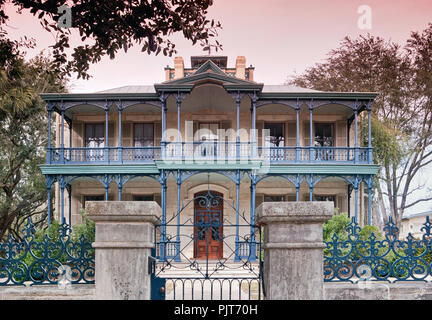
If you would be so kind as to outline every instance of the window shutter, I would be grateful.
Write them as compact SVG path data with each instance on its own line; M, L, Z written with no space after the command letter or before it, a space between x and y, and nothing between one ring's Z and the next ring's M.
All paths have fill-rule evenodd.
M286 146L296 146L297 137L296 136L296 123L294 122L288 122L285 124L286 128L286 132L285 136Z
M124 147L129 147L133 146L132 135L132 124L130 123L123 123L122 126L122 143Z
M160 146L161 138L162 134L161 130L162 132L161 122L155 122L154 125L154 145L156 146Z
M258 146L262 146L263 133L264 125L264 121L256 121L257 136L258 142Z
M219 141L223 142L234 141L230 139L234 138L232 136L233 131L229 129L232 129L231 125L231 121L221 121L220 126L220 130L221 128L224 132L224 135L221 134L219 137ZM234 140L235 142L235 137Z
M347 145L347 125L346 121L338 121L336 124L336 146L339 147L346 147Z
M82 123L76 122L73 123L72 138L72 142L74 147L83 147L83 137L82 139L83 131L83 127Z
M303 146L306 147L310 146L310 123L309 121L305 121L304 123L303 121L303 136L304 142Z
M115 130L115 123L112 123L112 122L108 124L108 142L110 147L115 146L116 146L115 135L116 137Z
M199 138L197 133L199 129L199 122L197 121L193 121L193 133L194 141L199 141Z

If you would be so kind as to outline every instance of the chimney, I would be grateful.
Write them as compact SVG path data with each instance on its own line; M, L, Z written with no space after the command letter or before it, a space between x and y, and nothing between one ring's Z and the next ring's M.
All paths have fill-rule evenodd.
M245 59L245 56L238 56L236 59L236 70L235 77L242 79L245 79L246 57Z
M184 77L184 61L182 57L179 56L174 58L174 68L175 70L174 79L176 79Z
M169 81L171 79L170 75L171 73L171 69L168 65L164 68L165 72L165 81Z

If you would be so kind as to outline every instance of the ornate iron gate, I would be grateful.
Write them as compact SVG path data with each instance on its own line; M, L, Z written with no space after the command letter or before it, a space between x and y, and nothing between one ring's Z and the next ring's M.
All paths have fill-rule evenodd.
M201 299L207 300L218 299L255 300L262 299L264 294L262 276L261 229L256 225L248 221L243 214L236 218L236 224L227 218L223 211L224 206L239 215L234 206L224 200L221 194L209 191L199 193L164 224L157 225L155 229L155 244L154 259L152 267L152 299L188 300ZM194 213L191 217L184 212L190 203L194 205ZM183 212L182 219L177 216Z

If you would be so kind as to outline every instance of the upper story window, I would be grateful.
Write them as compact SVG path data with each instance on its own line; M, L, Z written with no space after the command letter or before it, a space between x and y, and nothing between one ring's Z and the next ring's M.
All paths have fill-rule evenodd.
M270 147L282 147L285 145L285 141L284 128L285 128L284 123L265 123L263 128L269 130L269 134L268 141L270 143Z
M146 195L133 195L133 201L154 201L154 196L153 194L150 194Z
M200 123L199 126L199 141L206 141L210 142L219 140L218 139L218 135L219 124L217 123Z
M134 137L133 144L134 142L134 147L145 147L154 146L154 124L152 123L134 123L133 131Z
M104 147L105 143L105 135L104 133L105 127L104 123L89 123L85 124L85 145L86 147L95 148L99 148Z
M318 147L330 147L334 146L334 125L330 123L316 123L314 124L315 128L315 146Z
M91 201L104 201L104 195L86 195L84 196L83 197L82 204L82 208L85 209L86 202Z
M283 202L284 200L284 196L282 195L264 195L264 202Z

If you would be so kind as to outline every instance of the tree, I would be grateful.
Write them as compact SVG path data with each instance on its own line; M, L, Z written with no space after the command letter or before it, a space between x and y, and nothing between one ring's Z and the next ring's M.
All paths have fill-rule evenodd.
M432 195L418 196L417 192L425 186L415 184L421 172L432 160L432 151L430 147L432 140L432 23L421 33L412 33L405 47L372 35L362 36L354 40L348 37L344 38L339 47L330 52L326 61L309 68L301 75L296 75L287 81L292 84L325 91L343 91L378 92L379 94L374 103L372 113L372 131L375 163L381 164L381 168L375 184L379 205L392 216L397 225L400 226L402 217L406 210L421 202L432 200ZM409 196L417 196L412 202Z
M48 131L45 106L39 95L40 92L65 92L66 81L64 75L54 68L50 59L42 54L27 62L24 59L23 46L31 46L32 42L16 42L6 39L4 35L0 33L0 172L0 241L10 234L19 240L21 227L28 217L33 216L38 219L37 224L44 222L47 213L46 206L47 193L45 183L45 179L38 166L44 162Z
M23 9L29 9L31 13L39 18L42 25L48 32L56 33L56 42L53 46L54 65L69 75L73 72L77 73L78 78L89 78L88 71L90 63L97 63L107 54L112 60L120 49L126 51L134 45L140 45L143 52L158 54L162 51L164 55L176 54L175 45L169 38L174 32L182 32L184 37L194 44L199 42L205 51L215 47L216 51L223 47L217 40L213 43L210 39L217 36L217 32L221 27L220 22L207 19L207 9L213 4L213 0L155 0L151 1L135 0L128 1L114 0L110 1L102 0L52 0L48 1L32 0L0 0L0 25L7 23L9 18L5 11L5 2L11 2L21 13ZM57 22L62 15L58 13L61 6L67 4L71 10L71 18L72 28L63 28L58 26ZM91 40L91 44L85 44L75 47L69 61L65 50L70 46L69 41L72 34L72 30L77 30L82 41Z

